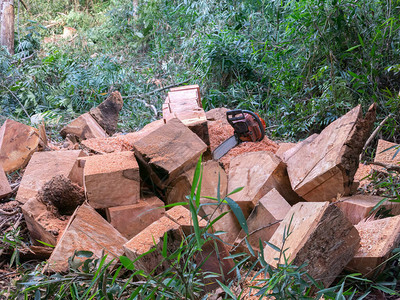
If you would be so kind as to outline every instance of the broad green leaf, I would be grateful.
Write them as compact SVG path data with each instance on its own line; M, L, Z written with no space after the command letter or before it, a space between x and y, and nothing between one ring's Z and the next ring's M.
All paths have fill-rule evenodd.
M242 211L238 204L235 201L228 197L224 197L226 198L224 199L228 204L230 208L236 217L241 227L245 232L247 235L249 234L246 219Z

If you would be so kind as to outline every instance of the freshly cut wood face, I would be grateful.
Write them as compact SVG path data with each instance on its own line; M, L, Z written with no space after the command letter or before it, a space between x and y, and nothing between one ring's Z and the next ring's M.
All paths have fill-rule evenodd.
M363 120L361 106L357 106L345 115L332 123L310 142L306 141L299 146L291 149L284 155L291 184L295 192L308 201L328 201L334 199L338 194L343 195L349 194L354 176L359 164L358 158L375 120L375 107L373 104Z
M346 197L342 198L335 204L345 215L354 226L364 219L370 216L370 213L375 206L385 198L383 197L367 195L353 195L355 196ZM382 208L390 210L390 214L395 215L400 215L400 203L396 202L390 202L388 199L381 204Z
M166 188L169 183L177 177L184 171L189 169L196 164L201 154L207 149L207 145L195 134L190 130L181 122L177 119L172 119L166 124L139 140L133 143L135 154L143 170L143 176L151 179L153 183L161 189Z
M0 163L6 173L9 173L25 166L29 161L33 153L37 150L39 143L39 133L37 129L15 121L7 119L0 129Z
M390 256L392 252L400 244L400 216L393 217L376 220L368 220L364 222L361 222L355 226L361 236L360 247L354 257L348 265L347 268L352 271L359 272L368 277L371 277L378 274L384 270L386 263L384 263Z
M360 238L357 231L338 208L328 202L305 202L294 205L279 226L272 237L269 242L285 252L280 253L267 245L264 249L264 257L267 263L272 266L276 267L278 263L285 264L285 257L297 267L307 262L306 270L314 279L323 283L325 287L329 286L353 257L359 246Z
M11 188L6 175L0 163L0 199L5 197L12 192Z
M89 250L93 252L95 257L98 258L103 254L107 254L106 264L113 259L115 259L113 265L118 261L118 257L123 255L123 244L127 241L120 233L89 205L85 204L77 208L77 209L70 219L69 223L57 245L48 261L48 267L50 271L57 272L64 272L68 271L68 258L72 256L75 251L85 250Z
M26 169L20 184L16 198L16 200L22 203L26 203L30 198L35 198L38 192L43 186L47 182L57 175L63 175L71 179L72 181L81 185L83 173L81 169L78 168L77 159L86 155L80 150L73 150L69 151L56 151L36 152L32 157Z
M72 121L63 128L59 133L65 138L69 134L77 138L81 141L82 140L93 138L103 138L108 137L107 133L104 130L89 113L85 113L80 116Z

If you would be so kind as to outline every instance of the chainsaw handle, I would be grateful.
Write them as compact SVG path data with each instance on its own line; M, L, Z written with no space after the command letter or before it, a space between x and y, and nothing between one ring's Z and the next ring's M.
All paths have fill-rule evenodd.
M235 128L234 122L237 121L244 120L245 122L245 115L243 114L247 114L251 115L256 122L259 127L261 135L261 137L255 141L260 141L264 139L265 135L265 131L264 126L263 126L259 116L253 112L248 110L234 109L236 110L231 110L226 113L227 119L227 120L232 127ZM248 124L247 121L246 124Z

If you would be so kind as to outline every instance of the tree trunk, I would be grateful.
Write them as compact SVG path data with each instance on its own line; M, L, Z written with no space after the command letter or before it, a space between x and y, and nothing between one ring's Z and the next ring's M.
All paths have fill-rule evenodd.
M2 0L0 8L1 9L0 22L1 26L0 33L0 45L6 47L10 54L14 55L14 0Z

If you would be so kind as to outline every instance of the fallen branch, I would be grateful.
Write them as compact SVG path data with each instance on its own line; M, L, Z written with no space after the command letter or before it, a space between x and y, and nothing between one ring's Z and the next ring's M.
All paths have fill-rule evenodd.
M25 108L16 95L9 89L8 88L8 87L2 84L2 87L4 87L18 102L29 119L30 119L30 116Z
M375 165L383 167L389 171L395 171L399 173L400 173L400 166L391 164L388 164L380 162L369 162L371 163L367 163L370 164Z
M277 221L270 223L254 230L247 235L247 236L240 240L240 242L230 251L233 252L242 244L242 243L248 236L253 235L253 234L266 228L268 228L276 224L281 222L283 220L277 220Z
M392 115L393 114L389 114L377 127L370 136L366 142L364 146L360 155L359 160L361 161L362 158L364 153L368 146L371 142L376 136L386 122Z

